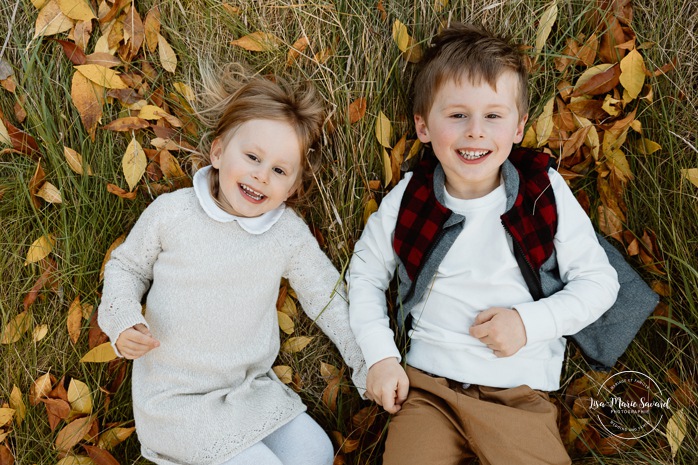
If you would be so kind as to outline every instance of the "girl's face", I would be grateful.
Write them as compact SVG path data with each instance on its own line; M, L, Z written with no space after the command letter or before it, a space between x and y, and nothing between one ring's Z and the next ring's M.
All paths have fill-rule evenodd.
M300 143L294 129L289 123L282 121L256 119L242 124L235 131L225 146L219 137L212 144L211 159L213 167L219 170L219 189L220 201L226 201L232 209L230 213L242 217L254 217L259 216L278 207L291 196L298 186L302 169Z

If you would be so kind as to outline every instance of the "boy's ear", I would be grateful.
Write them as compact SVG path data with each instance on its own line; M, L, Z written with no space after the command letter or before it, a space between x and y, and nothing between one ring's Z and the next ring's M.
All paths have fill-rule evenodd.
M426 120L423 116L415 113L414 118L416 132L419 139L422 143L427 143L431 141L428 131Z
M217 138L211 143L210 156L211 164L214 168L218 169L220 165L220 160L223 148L222 144L219 138Z
M518 143L522 142L524 136L525 126L528 119L528 114L525 114L521 119L519 123L516 128L516 131L514 135L514 143Z

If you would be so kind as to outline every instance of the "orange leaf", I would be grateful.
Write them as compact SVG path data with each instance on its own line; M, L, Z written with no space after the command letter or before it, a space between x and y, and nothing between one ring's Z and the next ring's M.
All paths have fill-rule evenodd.
M128 200L132 200L136 198L137 192L137 188L133 191L130 192L125 190L120 187L110 183L107 183L107 191L120 197Z
M67 319L67 328L71 341L75 344L79 338L82 327L82 308L80 302L80 297L76 296L69 308Z
M286 65L291 66L309 45L309 41L307 37L303 36L296 41L290 48L287 54L287 60Z
M113 131L124 132L133 130L144 129L150 126L150 123L146 120L138 117L128 116L130 117L125 117L114 120L103 127L103 129Z
M280 46L283 42L276 36L270 33L258 31L232 41L231 44L242 48L249 51L261 52L274 50Z
M102 116L102 106L93 86L91 81L80 72L75 72L72 79L71 94L72 100L78 111L83 125L94 142L95 136L97 126Z
M57 435L55 443L56 449L60 452L66 453L81 441L85 435L89 432L93 418L88 416L75 420L62 429Z
M623 228L622 222L618 215L611 209L603 205L598 205L598 217L599 229L606 235L612 237L618 241L622 241L622 237L621 235Z
M120 465L119 463L108 451L98 447L87 445L83 445L84 449L88 454L90 458L94 461L96 465Z
M364 117L366 110L367 106L367 102L364 97L360 97L352 102L349 106L348 110L349 116L350 124L353 124L360 120Z
M61 420L67 419L70 415L71 408L67 401L60 399L45 398L40 400L45 405L51 431L55 430Z

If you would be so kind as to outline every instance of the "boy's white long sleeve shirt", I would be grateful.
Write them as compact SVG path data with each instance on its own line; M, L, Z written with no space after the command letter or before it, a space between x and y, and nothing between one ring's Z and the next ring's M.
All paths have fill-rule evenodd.
M561 291L534 302L513 254L513 243L499 220L506 207L506 195L503 184L484 197L470 200L457 199L445 193L445 206L465 217L464 228L442 261L431 285L411 311L412 325L407 363L432 374L467 383L506 388L527 384L532 388L548 391L558 389L565 347L564 336L576 333L600 317L614 303L618 288L617 276L596 238L591 222L560 175L551 169L549 174L558 212L558 224L554 244L561 279L565 285ZM397 267L392 241L400 204L411 174L411 172L384 198L378 211L371 216L356 246L348 274L351 324L368 366L388 357L400 357L388 320L385 293ZM512 356L499 358L484 344L468 333L477 314L491 307L515 308L521 316L527 336L527 344Z
M132 384L134 416L143 456L160 465L185 464L211 465L222 463L290 421L306 408L298 395L278 380L271 369L281 347L276 305L281 276L288 278L305 311L335 344L353 371L353 381L363 389L367 369L349 326L347 305L340 276L305 224L291 208L274 210L263 218L237 219L215 207L200 170L194 180L196 189L184 189L158 197L143 213L123 244L114 251L105 269L105 281L98 322L113 343L124 330L144 322L161 345L134 361ZM141 297L148 291L145 318L141 312Z

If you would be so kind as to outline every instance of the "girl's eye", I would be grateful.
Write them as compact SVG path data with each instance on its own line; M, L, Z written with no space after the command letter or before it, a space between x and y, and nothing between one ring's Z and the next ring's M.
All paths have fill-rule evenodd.
M254 161L258 161L258 157L256 155L249 153L247 153L246 156L250 159Z
M451 117L457 119L461 119L466 118L466 115L461 113L459 113L451 115Z
M278 167L273 169L275 173L282 175L284 175L286 174L284 170Z

